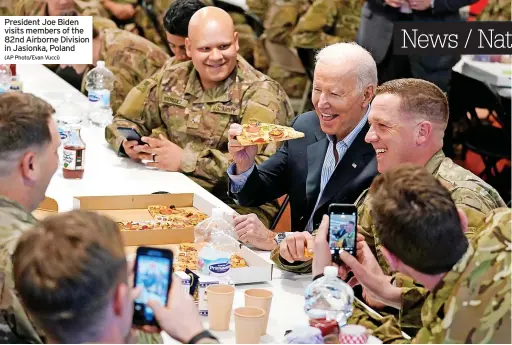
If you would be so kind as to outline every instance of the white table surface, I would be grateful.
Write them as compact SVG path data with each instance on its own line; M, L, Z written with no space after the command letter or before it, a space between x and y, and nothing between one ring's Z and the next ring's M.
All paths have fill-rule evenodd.
M60 211L72 210L72 196L89 196L135 194L146 194L158 191L165 191L173 193L196 193L216 206L229 208L225 204L181 173L172 173L155 170L116 155L108 146L104 138L104 130L92 127L84 127L81 133L86 144L85 171L83 180L67 180L62 177L62 171L58 170L52 179L46 194L58 202ZM307 318L303 311L304 300L303 296L304 290L311 280L311 275L294 275L274 268L274 278L271 282L255 284L238 285L236 289L234 307L244 306L244 291L249 288L267 288L272 290L274 294L269 321L267 335L261 338L261 343L276 343L283 339L285 331L301 324L307 323ZM88 104L87 98L62 79L42 65L18 65L17 70L23 85L23 91L32 93L45 99L57 108L63 95L68 94L78 108L86 108ZM229 332L214 332L223 343L235 343L235 337L233 319ZM163 334L166 343L172 343L175 341L167 335ZM261 257L269 259L269 252L260 252ZM207 327L207 317L203 317L203 321Z

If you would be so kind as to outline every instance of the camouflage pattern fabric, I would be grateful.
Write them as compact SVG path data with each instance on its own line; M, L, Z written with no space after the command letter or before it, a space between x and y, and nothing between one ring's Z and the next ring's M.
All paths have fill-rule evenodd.
M264 21L269 5L270 2L275 0L246 0L246 3L248 7L250 12L254 13L257 16L263 21Z
M130 90L144 80L148 78L161 69L170 57L160 48L151 42L141 37L126 31L117 29L109 29L103 31L103 37L100 51L99 60L105 61L105 65L114 75L115 79L114 88L111 94L111 106L114 114L117 112ZM85 78L82 79L82 93L87 94L85 87Z
M308 80L307 74L293 71L289 71L282 67L271 63L270 67L267 73L269 77L277 81L283 88L289 97L294 98L300 98L303 96Z
M14 8L15 1L13 0L0 0L0 16L10 16L14 15Z
M22 234L36 224L36 220L31 214L26 212L20 205L13 201L0 195L0 311L4 320L9 326L12 331L13 335L18 337L20 341L34 343L42 343L41 335L44 333L36 330L30 321L16 293L12 273L12 263L11 258L15 250L18 240Z
M511 240L511 209L500 209L492 212L487 219L470 245L466 253L451 270L443 278L434 291L429 294L421 311L421 315L423 326L412 343L511 343Z
M308 10L299 20L297 25L291 34L294 47L303 48L318 49L334 43L345 41L354 41L356 36L359 23L362 4L360 0L314 0Z
M477 21L512 21L511 14L511 5L510 0L489 0L487 5L477 17Z
M19 0L15 9L15 15L20 16L48 16L46 2L43 0ZM104 8L99 0L74 0L76 10L79 15L86 16L98 16L102 17L109 18L109 12Z
M203 91L198 75L191 61L167 67L131 90L114 118L114 123L106 128L106 139L118 153L124 138L119 135L116 128L121 126L133 128L142 135L157 137L161 133L184 150L181 166L184 173L207 190L243 214L255 212L268 227L277 212L278 207L276 203L270 203L258 208L243 208L234 205L227 195L227 169L230 163L230 158L227 152L228 130L230 123L246 123L252 120L285 125L289 124L294 115L284 90L275 82L249 65L240 55L235 70L219 87ZM276 152L276 145L270 144L261 147L256 160L260 163Z

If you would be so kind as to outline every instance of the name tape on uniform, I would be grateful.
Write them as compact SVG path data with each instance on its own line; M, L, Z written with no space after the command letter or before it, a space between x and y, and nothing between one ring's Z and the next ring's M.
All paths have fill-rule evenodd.
M7 64L92 64L92 35L93 23L92 16L0 16L0 63Z

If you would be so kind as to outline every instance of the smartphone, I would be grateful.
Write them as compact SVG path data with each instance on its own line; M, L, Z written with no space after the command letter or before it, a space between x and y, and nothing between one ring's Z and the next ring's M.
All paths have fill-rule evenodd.
M355 205L351 204L331 204L328 209L329 219L329 229L328 240L333 262L341 265L341 260L339 257L339 253L341 249L348 252L355 257L356 253L357 221L357 209Z
M134 302L133 324L139 326L147 325L159 327L158 323L155 318L152 309L146 306L147 300L157 300L164 306L167 304L168 296L172 280L173 254L172 250L146 247L139 247L137 250L134 269L134 287L141 287L141 293Z
M141 135L135 131L135 129L127 127L118 127L117 129L123 137L130 141L138 141L140 146L141 145L146 145L146 143L141 140Z

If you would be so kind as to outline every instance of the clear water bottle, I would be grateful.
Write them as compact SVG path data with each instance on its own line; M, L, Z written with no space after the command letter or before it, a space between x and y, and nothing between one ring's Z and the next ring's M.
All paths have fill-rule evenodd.
M71 127L75 127L79 128L83 123L84 115L81 109L73 102L71 94L65 94L63 98L62 103L58 103L55 107L55 112L53 116L58 128L59 133L61 140L61 144L58 150L59 160L60 164L59 167L62 167L63 157L63 146L69 137L70 133Z
M110 100L110 95L114 85L114 76L112 72L105 67L105 61L98 61L96 67L87 73L86 78L86 88L88 92L88 97L90 105L89 118L91 123L100 127L104 127L112 123L112 112Z
M208 243L198 252L198 269L200 273L218 278L219 283L233 285L233 282L230 276L231 264L231 256L238 250L239 246L238 241L232 236L235 232L231 224L226 221L223 210L219 208L215 208L212 212L212 216L198 224L195 229L195 243Z
M348 318L352 315L352 310L354 299L354 293L351 287L343 281L337 277L338 269L332 266L327 266L324 270L324 276L310 283L306 289L305 294L305 311L310 319L317 319L334 320L338 322L339 327L343 327L346 323Z
M12 78L12 74L9 65L4 64L0 64L0 94L7 92L10 90Z

